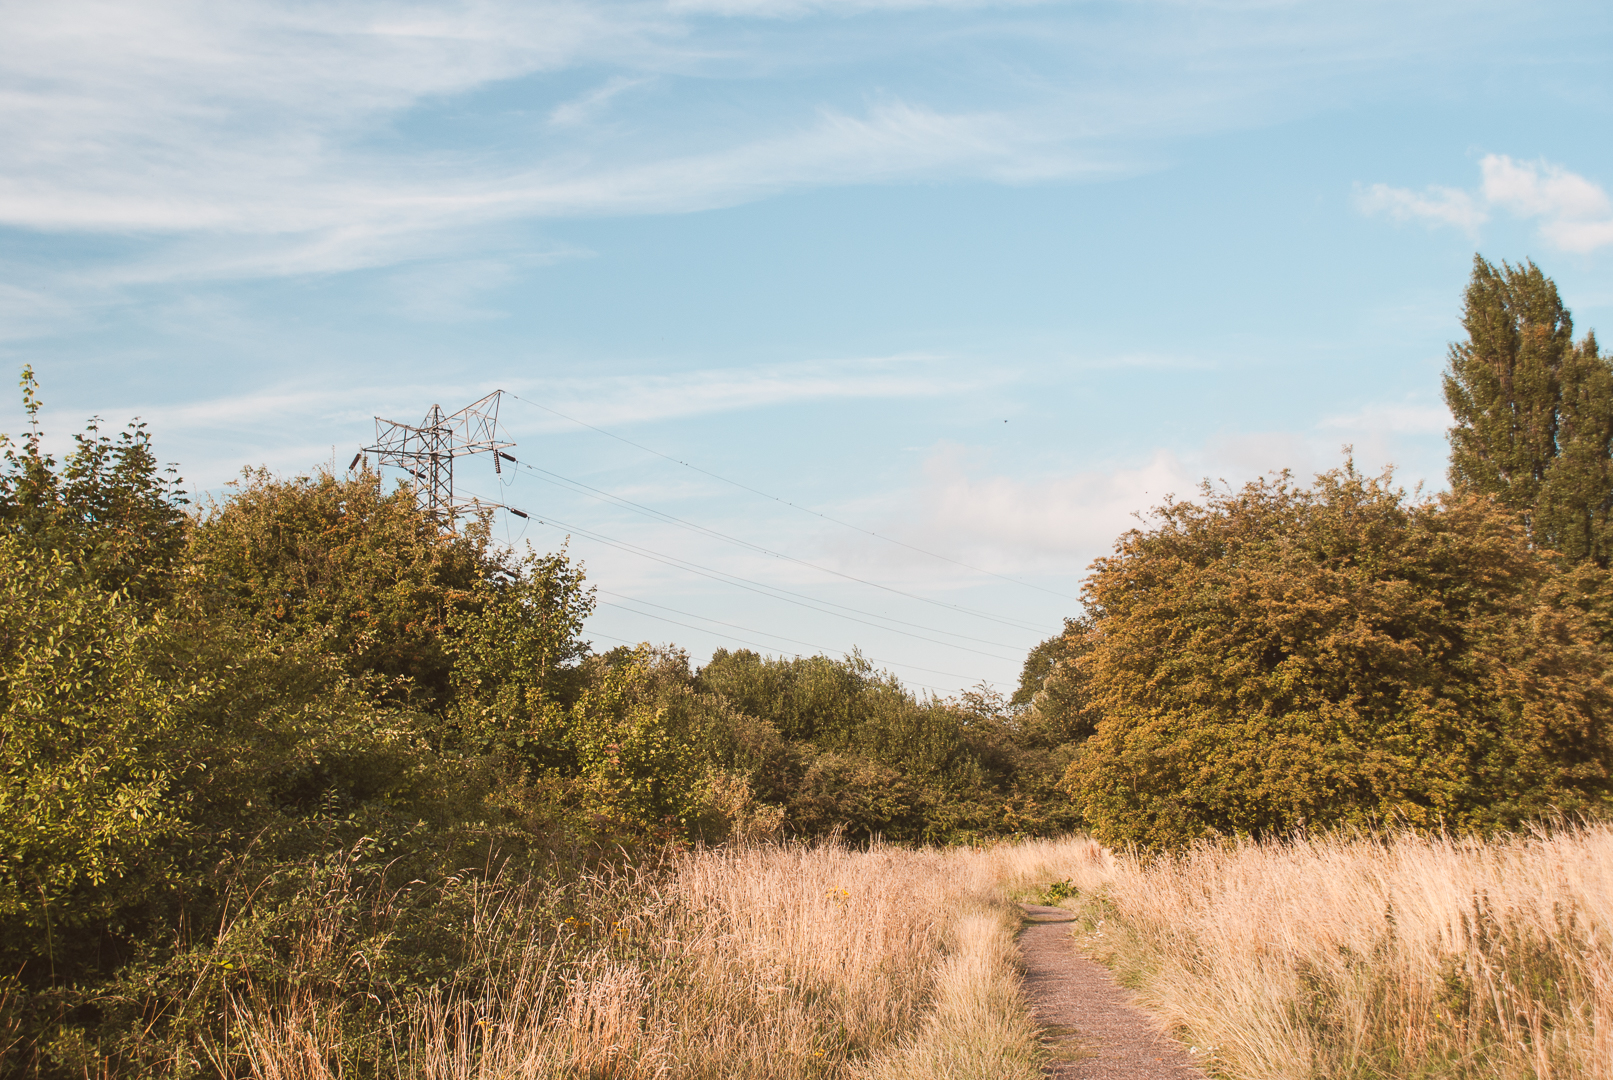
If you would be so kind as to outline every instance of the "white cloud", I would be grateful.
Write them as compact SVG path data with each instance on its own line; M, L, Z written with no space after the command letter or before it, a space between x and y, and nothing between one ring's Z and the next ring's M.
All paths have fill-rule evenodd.
M1151 511L1171 498L1198 500L1203 479L1235 487L1286 468L1301 484L1309 483L1315 474L1341 465L1343 444L1350 444L1358 469L1374 474L1393 462L1403 484L1439 483L1444 463L1443 435L1451 419L1443 407L1403 401L1370 403L1350 413L1326 417L1304 430L1221 432L1192 447L1154 449L1144 457L1039 477L988 472L980 450L949 445L933 452L925 463L924 480L910 499L913 540L922 546L926 537L945 537L976 564L1007 573L1070 566L1109 552L1116 537L1148 520ZM899 535L899 523L886 528Z
M920 503L927 508L926 534L947 536L975 548L998 552L1006 565L1077 556L1084 559L1107 551L1117 536L1138 524L1138 517L1173 494L1187 498L1195 493L1198 481L1175 455L1165 450L1156 451L1146 463L1104 470L1096 469L1032 480L1008 476L974 476L967 470L965 453L959 448L947 448L933 455L926 465L926 486Z
M84 0L9 9L0 48L0 222L35 229L227 236L236 258L191 260L211 275L282 273L373 265L418 254L408 238L514 217L706 208L798 185L890 179L945 168L1003 179L1063 174L1070 161L1043 152L1024 124L990 112L946 112L893 100L857 111L824 108L815 123L747 125L714 145L627 137L642 150L602 154L597 143L573 144L612 101L665 68L702 62L667 9L651 3L604 5L558 0L519 5L438 0L407 8L360 1L297 9L263 0L225 7L175 0L128 6ZM400 144L387 127L413 111L506 81L612 63L638 68L545 109L551 138L535 132L495 153Z
M548 120L551 125L562 127L574 127L593 121L608 107L612 100L624 92L645 83L646 79L617 76L608 80L602 85L582 95L561 103L550 111Z
M1506 207L1523 216L1545 216L1575 220L1608 217L1610 212L1608 196L1600 187L1583 177L1546 162L1514 162L1509 156L1491 154L1482 159L1483 193L1487 200Z
M668 0L671 11L739 17L771 19L799 17L810 14L849 15L886 11L914 11L926 9L964 9L994 7L1025 7L1049 2L1049 0Z
M224 177L201 166L199 176L181 170L103 193L24 184L0 175L0 222L54 229L140 231L172 234L176 239L149 255L108 272L104 284L114 285L203 278L234 278L342 271L438 255L453 237L517 218L669 212L714 208L802 186L892 181L961 173L1014 182L1105 171L1010 117L987 113L947 114L900 102L885 102L856 115L824 109L810 126L717 150L609 165L560 158L504 175L409 178L335 176L307 185L255 173Z
M1398 221L1421 219L1432 223L1456 226L1471 234L1488 219L1488 215L1473 195L1462 190L1439 186L1431 186L1420 193L1379 183L1357 191L1356 200L1359 210L1369 215L1383 213Z
M24 288L0 282L0 341L28 337L72 315L72 307L60 298L33 288Z
M1547 162L1514 162L1508 155L1485 156L1481 164L1484 197L1493 203L1507 208L1519 216L1543 219L1540 232L1552 243L1565 251L1586 252L1613 243L1613 204L1601 186L1579 175Z
M591 257L592 253L583 249L557 248L546 252L536 251L514 256L417 261L396 268L387 273L382 291L391 299L390 309L399 317L418 322L461 322L505 318L509 312L502 306L489 301L488 294L495 293L518 279L519 271L529 267L549 265L566 260Z
M1489 219L1490 209L1502 209L1517 217L1541 219L1540 234L1560 250L1585 253L1613 243L1613 203L1601 185L1548 161L1519 162L1506 155L1490 154L1481 159L1481 184L1477 193L1434 185L1420 193L1379 183L1357 191L1357 207L1365 214L1385 214L1396 220L1420 219L1435 224L1452 225L1472 234Z
M1445 407L1404 404L1374 404L1352 413L1323 418L1318 425L1321 429L1374 434L1398 434L1415 435L1444 434L1453 421L1449 412Z

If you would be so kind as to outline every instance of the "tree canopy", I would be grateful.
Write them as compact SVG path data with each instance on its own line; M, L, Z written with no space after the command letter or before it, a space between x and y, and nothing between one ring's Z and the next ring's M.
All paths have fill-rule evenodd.
M1531 262L1496 267L1478 255L1465 295L1462 323L1468 338L1451 346L1443 393L1455 421L1451 431L1450 479L1454 490L1492 495L1521 518L1533 541L1576 559L1590 559L1605 567L1613 553L1613 363L1600 355L1594 333L1574 342L1572 316L1560 299L1555 283Z
M1088 823L1108 841L1170 847L1204 835L1270 835L1303 826L1391 824L1481 829L1512 825L1554 808L1571 811L1599 807L1608 794L1612 656L1575 593L1557 583L1552 556L1531 547L1512 515L1479 495L1413 500L1384 477L1365 477L1346 464L1302 488L1285 474L1234 490L1204 489L1198 501L1175 501L1157 509L1154 527L1129 531L1093 569L1085 592L1091 624L1073 661L1087 710L1099 718L1066 777Z

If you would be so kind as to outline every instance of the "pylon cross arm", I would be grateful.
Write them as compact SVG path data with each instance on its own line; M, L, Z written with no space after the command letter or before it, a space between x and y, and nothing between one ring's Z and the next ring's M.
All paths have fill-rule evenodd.
M497 454L516 445L512 440L498 438L498 407L503 391L497 391L446 417L439 405L433 405L420 425L405 424L376 417L376 442L360 452L376 454L379 465L397 467L411 474L418 483L413 486L422 512L445 522L452 530L454 518L480 503L455 497L453 460L481 453Z

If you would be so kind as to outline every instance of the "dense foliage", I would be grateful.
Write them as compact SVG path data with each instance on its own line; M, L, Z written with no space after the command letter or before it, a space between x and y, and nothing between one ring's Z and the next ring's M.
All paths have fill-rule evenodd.
M1530 547L1514 517L1483 498L1411 501L1385 477L1365 478L1346 466L1301 489L1285 476L1160 507L1153 528L1129 532L1094 569L1085 590L1092 624L1072 665L1093 729L1066 777L1088 823L1109 841L1171 847L1207 834L1272 835L1303 826L1385 824L1480 829L1509 826L1552 810L1580 811L1600 806L1608 791L1613 657L1576 591L1557 578L1553 557Z
M1613 554L1613 361L1600 355L1594 333L1574 343L1572 319L1553 283L1533 264L1495 266L1477 256L1461 320L1469 338L1451 347L1444 396L1456 422L1451 431L1450 478L1454 489L1492 495L1521 518L1534 541L1576 559L1592 559L1605 568Z

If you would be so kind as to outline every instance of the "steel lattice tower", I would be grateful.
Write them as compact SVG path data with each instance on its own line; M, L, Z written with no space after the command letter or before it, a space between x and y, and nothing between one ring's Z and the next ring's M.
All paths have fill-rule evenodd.
M516 443L498 438L498 412L503 391L499 389L455 413L445 415L435 403L419 425L409 425L376 417L376 443L361 450L352 463L356 466L366 454L375 454L378 466L391 466L404 470L414 478L414 488L420 511L451 532L458 517L482 507L499 505L456 496L454 482L455 460L482 452L492 454L496 472L502 472L500 458L514 462L515 458L502 452Z

